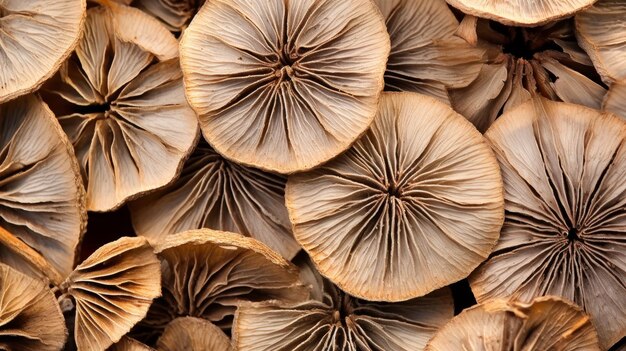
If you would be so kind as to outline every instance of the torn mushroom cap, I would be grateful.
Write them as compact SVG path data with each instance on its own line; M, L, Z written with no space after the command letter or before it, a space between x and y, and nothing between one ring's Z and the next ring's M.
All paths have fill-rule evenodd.
M0 104L17 97L37 90L43 82L52 76L74 49L82 32L86 8L85 0L10 0L0 2L0 45L1 49L0 54Z
M626 119L626 81L621 82L617 82L612 84L605 97L603 103L603 110L609 111L614 113Z
M471 287L479 302L498 297L530 301L534 296L547 295L562 296L580 305L593 319L603 348L607 349L626 333L626 286L622 283L626 253L624 248L626 189L626 122L614 115L572 104L554 102L544 99L534 99L503 115L486 133L500 164L504 181L506 215L499 242L490 258L470 276Z
M289 173L312 168L336 156L350 146L371 125L384 81L384 72L390 47L389 39L381 13L370 0L268 0L260 1L234 0L213 0L202 7L181 39L181 62L188 100L199 116L201 128L206 139L220 154L239 163L281 173Z
M288 259L292 258L301 248L293 237L284 198L285 177L256 169L239 165L224 158L217 153L202 140L195 151L185 164L181 176L171 184L164 188L130 203L131 217L136 233L146 237L153 242L161 241L168 235L192 229L208 228L239 233L258 239Z
M113 345L106 350L111 351L154 351L154 349L143 344L138 341L127 336L123 336L121 340Z
M600 351L597 334L588 316L577 306L558 297L548 296L536 298L528 304L497 299L488 301L465 310L440 329L428 343L425 351L452 351L471 350L475 351L502 350L551 350L574 351Z
M98 249L77 267L62 286L62 290L72 297L76 306L75 329L75 339L78 350L104 350L122 338L138 322L144 318L153 299L161 295L160 266L159 261L145 238L132 237L123 237Z
M524 26L537 26L560 19L571 16L577 12L590 6L598 0L542 0L538 1L518 0L445 0L451 5L466 13L480 17L491 19L507 25Z
M162 261L163 270L163 297L155 301L147 317L136 331L136 335L146 339L159 334L171 320L181 316L199 317L215 323L224 328L230 327L237 304L243 301L281 300L289 302L299 301L307 298L309 293L299 280L297 269L277 253L258 241L238 234L204 229L199 229L168 236L157 245L157 252Z
M129 199L168 184L180 171L185 160L191 152L199 134L196 115L186 102L180 68L177 59L177 42L170 32L155 19L139 10L109 1L108 7L96 7L89 10L84 35L72 57L63 65L58 74L46 87L46 98L57 113L59 121L74 145L87 187L87 203L90 211L105 211L115 209Z
M202 5L204 4L205 0L138 0L133 3L133 6L137 7L157 18L162 21L169 30L175 33L179 33L185 29L193 17Z
M391 50L385 74L385 91L410 91L433 96L449 104L447 88L460 88L469 85L478 75L482 66L484 50L471 45L459 37L454 36L459 24L454 15L443 0L375 0L385 19L387 28L391 38Z
M228 351L232 350L229 337L218 327L206 320L192 317L182 317L176 319L169 323L162 335L157 342L158 351Z
M382 301L399 301L421 296L465 277L489 255L498 238L504 215L502 182L496 159L478 131L464 118L436 99L413 93L384 93L372 128L345 153L329 163L312 171L291 176L286 186L286 201L296 238L312 258L320 272L348 293L363 299Z
M0 264L0 349L7 350L18 350L59 351L63 348L68 334L63 316L56 299L46 283L38 279L30 277L3 264Z
M64 276L72 272L75 257L87 222L87 215L85 205L85 192L81 181L79 168L70 143L55 119L54 115L38 96L27 95L0 105L0 156L0 226L40 253L57 270ZM25 273L32 274L34 271L6 247L0 245L0 257L2 261Z

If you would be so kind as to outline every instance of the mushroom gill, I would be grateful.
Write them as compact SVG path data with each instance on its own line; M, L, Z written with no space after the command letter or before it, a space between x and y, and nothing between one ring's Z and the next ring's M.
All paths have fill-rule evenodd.
M143 344L136 340L126 336L124 336L121 340L113 345L106 350L111 351L153 351L155 350Z
M205 2L205 0L136 0L132 5L159 19L171 31L175 33L179 33L183 31L200 8Z
M230 339L221 329L208 321L203 319L191 317L181 317L170 322L157 342L157 347L159 351L228 351L232 350Z

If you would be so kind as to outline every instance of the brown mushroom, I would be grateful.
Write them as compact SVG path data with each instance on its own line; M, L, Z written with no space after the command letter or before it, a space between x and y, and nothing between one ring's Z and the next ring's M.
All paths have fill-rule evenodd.
M589 317L577 306L563 299L551 296L537 298L529 303L514 302L497 299L488 301L465 310L440 329L428 343L425 351L481 351L500 350L504 351L523 350L599 351L598 337Z
M626 119L626 81L622 82L617 82L612 84L605 97L603 103L603 110L609 111L614 113Z
M344 151L367 129L373 120L380 93L384 86L384 73L390 45L383 18L374 4L368 0L268 0L262 1L230 0L216 0L205 3L181 38L181 62L188 100L198 114L204 138L221 154L239 163L281 173L289 173L312 168Z
M580 305L591 317L597 329L602 347L606 349L626 334L626 287L623 283L626 258L625 242L626 222L624 211L626 204L626 122L614 115L572 104L554 102L544 99L534 99L503 115L487 132L486 136L498 158L504 179L506 216L499 241L491 257L470 276L471 287L479 302L498 297L508 297L527 302L536 296L547 295L562 296Z
M306 173L290 176L286 189L286 201L296 238L312 258L320 272L349 294L363 299L382 301L399 301L421 296L465 277L489 255L498 238L503 219L503 193L496 159L478 131L448 106L431 97L412 93L384 93L374 122L370 130L345 153L324 166Z
M181 317L170 322L157 342L158 350L161 351L228 351L232 350L229 337L218 327L206 320L192 317Z
M291 227L284 201L284 189L286 178L249 167L241 166L222 157L207 144L203 140L187 161L179 178L171 184L130 204L132 222L136 232L154 242L164 239L166 235L193 229L206 228L234 232L254 237L267 245L288 259L292 258L300 249L291 232Z
M126 336L124 336L120 341L110 347L107 351L153 351L155 350L143 344L136 340Z
M87 189L87 207L93 211L106 211L114 209L142 193L164 186L174 179L193 148L199 133L195 114L186 102L180 68L177 59L178 43L171 33L155 19L139 10L109 1L107 7L95 7L88 10L85 33L73 55L63 65L58 74L46 87L46 99L57 114L60 123L74 145Z
M15 351L59 351L63 348L68 334L63 316L56 299L54 295L43 281L30 277L3 264L0 264L0 349Z
M200 7L204 4L205 0L137 0L132 4L162 21L169 30L175 33L180 32L187 27L189 23Z

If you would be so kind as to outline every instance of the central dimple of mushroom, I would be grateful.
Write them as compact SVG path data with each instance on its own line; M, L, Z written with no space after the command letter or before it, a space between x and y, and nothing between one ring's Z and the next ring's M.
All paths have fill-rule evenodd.
M352 300L350 296L344 293L340 293L340 295L336 305L337 305L337 309L333 310L333 322L340 325L344 328L348 328L347 322L347 318L353 313Z
M402 195L402 191L400 187L394 182L393 182L388 186L387 191L388 196L393 197L400 199Z
M516 27L509 27L493 21L490 26L497 32L501 34L506 38L502 46L503 53L518 59L532 60L535 54L544 51L552 49L556 50L560 50L556 44L550 40L544 35L538 35L524 28Z
M579 230L576 228L570 228L566 235L567 240L568 238L569 243L573 243L577 241L582 241L582 240L579 236Z
M278 61L276 64L277 69L276 69L275 73L279 80L280 81L291 81L295 77L294 74L296 66L297 66L298 56L295 52L289 53L284 48L278 55Z

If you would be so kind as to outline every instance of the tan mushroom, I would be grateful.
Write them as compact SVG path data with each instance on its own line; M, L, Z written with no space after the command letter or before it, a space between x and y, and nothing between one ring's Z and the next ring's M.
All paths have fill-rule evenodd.
M158 351L228 351L232 350L229 337L218 327L206 320L192 317L181 317L170 322L157 342Z
M68 335L63 316L56 299L54 295L43 281L30 277L3 264L0 264L0 349L15 351L58 351L62 350Z
M126 336L124 336L120 341L110 347L107 351L153 351L155 350L143 344L136 340Z
M612 84L606 95L604 99L602 108L604 110L612 112L626 119L626 81L622 82L617 82Z
M0 4L0 51L0 104L36 90L49 78L58 70L60 65L71 53L78 42L85 18L86 5L85 0L3 0Z
M552 296L538 298L529 303L512 302L498 299L488 301L465 310L455 317L435 334L426 347L426 351L485 351L498 350L502 351L527 350L600 351L597 334L588 316L577 306L563 299Z
M137 0L132 4L162 21L170 31L176 33L180 32L187 27L192 18L197 12L201 6L205 3L205 0Z
M368 300L399 301L421 296L465 277L489 255L498 238L503 219L503 194L497 162L485 141L472 125L446 105L431 97L412 93L384 93L372 128L345 153L324 166L309 172L290 176L286 189L286 201L296 238L312 258L321 273L351 295Z
M491 257L470 276L470 283L477 300L481 302L493 298L513 298L526 302L537 296L546 295L562 296L580 305L591 317L597 329L602 348L606 349L626 334L626 287L623 283L626 258L626 217L623 210L626 205L626 122L614 115L572 104L554 102L544 99L534 99L503 115L487 132L486 136L498 158L504 179L506 216L499 241Z
M75 52L46 87L46 99L57 114L60 123L74 145L87 189L87 204L90 211L106 211L115 209L128 200L148 191L164 186L174 179L193 148L199 133L195 114L186 102L180 68L177 59L178 43L171 33L155 19L139 10L109 1L107 7L95 7L88 10L85 33Z
M181 39L181 62L188 100L198 114L204 136L217 152L239 163L281 173L289 173L312 168L344 151L367 129L373 120L380 93L384 86L384 73L390 45L383 18L374 4L368 0L275 0L257 1L235 0L213 0L201 8Z
M136 233L146 237L154 243L164 239L166 235L193 229L206 228L234 232L254 237L267 245L288 259L292 258L301 249L293 237L287 211L284 202L284 188L287 178L249 167L241 166L222 157L207 144L203 140L187 161L179 178L168 186L130 204L131 216Z

